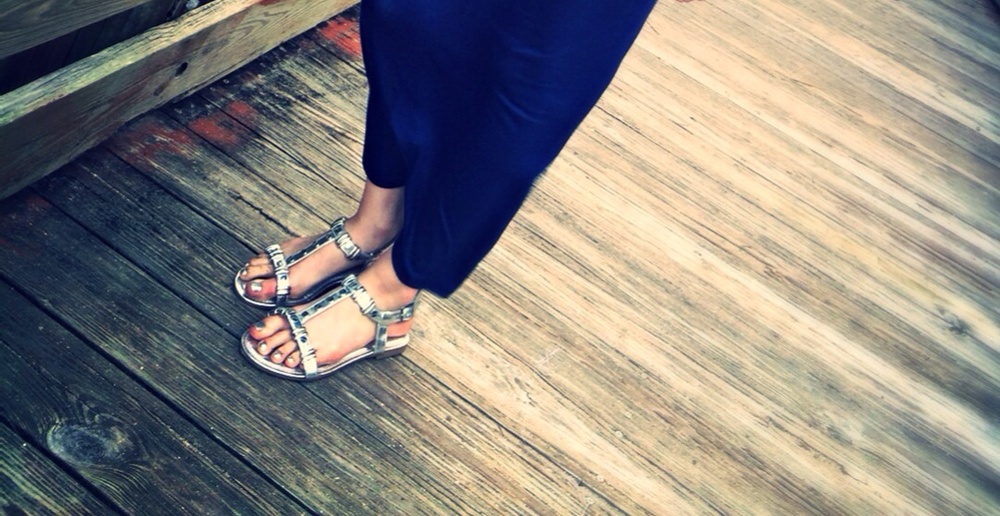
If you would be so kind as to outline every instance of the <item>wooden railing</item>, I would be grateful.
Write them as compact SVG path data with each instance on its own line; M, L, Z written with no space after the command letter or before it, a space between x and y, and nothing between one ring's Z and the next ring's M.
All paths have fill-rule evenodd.
M288 39L348 8L355 0L216 0L57 70L0 97L0 199L7 196L66 163L98 143L131 118L208 84ZM75 0L68 2L10 0L0 0L0 47L0 56L12 56L59 34L66 34L145 3L141 0ZM164 6L177 7L175 0L152 0Z
M0 0L0 94L6 93L42 76L178 16L188 7L198 6L199 2L184 0L42 0L38 1Z

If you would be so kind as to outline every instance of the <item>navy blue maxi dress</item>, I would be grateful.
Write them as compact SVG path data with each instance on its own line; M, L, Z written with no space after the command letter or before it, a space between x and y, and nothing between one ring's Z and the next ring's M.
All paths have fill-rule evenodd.
M492 248L528 194L533 183L554 158L606 88L656 0L362 0L360 22L364 61L370 88L363 159L364 172L373 184L386 188L405 186L404 225L391 250L396 273L406 285L448 297Z

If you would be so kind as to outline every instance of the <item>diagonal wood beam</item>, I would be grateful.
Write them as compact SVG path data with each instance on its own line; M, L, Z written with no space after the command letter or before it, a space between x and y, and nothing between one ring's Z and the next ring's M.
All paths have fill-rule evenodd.
M356 0L217 0L202 7L0 97L0 198L6 197L71 160L103 140L119 127L136 116L189 93L221 77L279 44L346 9Z
M142 4L150 0L43 0L35 1L13 0L0 0L0 59L35 46Z

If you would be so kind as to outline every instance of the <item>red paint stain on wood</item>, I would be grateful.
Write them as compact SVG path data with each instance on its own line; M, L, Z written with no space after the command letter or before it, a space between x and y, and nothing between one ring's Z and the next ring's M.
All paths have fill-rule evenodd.
M123 151L129 156L152 162L158 155L167 154L179 155L184 153L183 146L191 144L193 140L188 132L182 129L170 128L151 118L147 118L140 121L123 132L113 143L115 147Z
M257 114L254 108L246 102L241 100L235 100L226 105L225 111L235 118L245 123L253 120Z
M357 58L361 56L361 44L357 20L347 18L338 16L321 25L318 30L321 35L350 57Z
M211 115L198 118L190 123L190 129L203 138L214 144L222 146L232 146L240 142L240 137L232 130L224 125L225 121L225 115L221 113L214 113Z

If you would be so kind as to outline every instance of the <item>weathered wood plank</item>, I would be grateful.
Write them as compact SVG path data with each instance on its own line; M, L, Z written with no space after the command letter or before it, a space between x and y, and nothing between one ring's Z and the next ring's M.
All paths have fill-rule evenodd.
M832 34L822 39L809 32L794 32L799 37L769 50L766 39L759 44L754 33L766 29L739 22L714 36L710 31L712 25L680 10L655 15L652 22L667 27L682 27L644 45L653 54L748 112L752 113L849 172L872 169L863 179L899 196L943 226L950 227L948 220L957 216L989 235L1000 238L1000 223L992 213L981 209L999 194L995 186L999 160L1000 126L976 125L968 117L989 117L988 105L966 105L972 110L966 113L957 104L952 107L951 91L935 89L930 79L911 80L895 62L880 70L867 65L868 60L888 60L866 45L838 35L832 27L820 26L815 30ZM800 83L796 73L786 77L770 72L785 53L801 65L813 62L823 65ZM771 24L821 24L784 6L779 16L769 10L753 11L754 16L771 17ZM866 54L861 59L845 59L838 48L827 41L840 36ZM707 51L726 68L707 67L700 56ZM922 170L921 181L907 180L906 170ZM940 168L924 167L927 159L940 164ZM789 31L776 27L767 32L785 34ZM934 93L913 90L918 83ZM828 84L837 95L832 97L825 94ZM742 37L740 43L732 42L734 32ZM810 49L801 55L794 48ZM872 100L868 88L880 98Z
M962 16L982 6L884 2L858 9L841 2L818 0L764 4L662 3L606 96L541 183L503 240L456 296L446 301L429 299L421 306L413 348L398 362L359 365L305 390L322 408L248 406L208 390L224 383L253 400L280 400L303 393L227 362L233 351L197 347L214 378L187 392L176 384L198 383L190 342L232 339L245 308L227 305L229 275L240 252L293 232L311 231L355 201L365 92L351 43L352 22L331 22L198 95L132 126L150 134L121 134L106 146L155 181L154 185L101 151L36 189L125 257L113 259L68 222L34 223L35 239L16 234L12 241L28 250L49 238L93 254L97 263L59 262L39 254L23 274L56 274L21 289L71 320L73 327L174 403L279 485L314 482L309 490L354 503L365 496L339 491L319 471L283 472L299 451L267 449L292 435L267 425L295 426L301 416L334 421L309 428L310 441L295 466L311 468L310 461L359 461L350 482L368 488L370 470L400 481L389 496L343 510L566 512L900 513L988 514L1000 504L1000 436L995 415L1000 385L1000 245L998 239L995 127L969 123L989 116L991 63L976 50L993 44ZM74 276L87 269L112 299L128 299L141 275L129 261L163 286L143 280L167 315L130 301L150 322L114 320L122 336L153 335L167 351L112 335L88 320L111 320L112 310L84 302L100 290ZM259 441L207 413L210 405L231 418L258 421ZM890 30L898 24L931 24L943 15L940 26L909 39ZM342 459L318 443L332 438L358 447ZM338 508L303 495L309 509ZM187 363L166 372L171 353ZM210 239L213 257L194 254ZM163 249L194 257L194 267ZM919 86L905 82L926 68Z
M191 306L161 286L34 194L17 198L16 209L9 206L0 220L0 230L11 245L25 252L21 256L3 255L0 266L7 277L34 279L19 285L33 301L58 312L74 331L100 346L100 350L202 427L211 429L219 440L286 489L311 510L337 512L404 512L432 504L428 494L436 492L434 480L419 472L400 473L387 459L395 452L364 434L356 432L353 424L312 394L303 399L302 386L285 382L269 382L266 375L249 370L237 353L235 337L193 310ZM74 249L72 254L58 254L19 229L30 226L36 234L46 234L63 249ZM459 510L462 500L434 499L442 510ZM376 466L382 473L372 476Z
M0 58L8 56L87 26L152 0L75 0L69 1L43 0L32 2L26 2L18 0L0 0Z
M460 485L466 507L492 507L498 510L577 512L587 507L602 512L618 512L614 506L604 501L601 496L492 421L404 359L403 368L362 368L345 371L338 380L308 388L333 411L342 412L357 426L393 450L406 449L399 457L383 455L382 461L398 462L403 471L424 471L441 486L430 491L435 498L452 499L451 490ZM145 179L113 165L106 156L89 157L79 160L80 170L72 170L40 183L37 188L80 222L103 235L112 244L177 293L192 302L201 312L225 317L227 311L232 321L250 321L252 317L238 317L246 308L235 303L227 286L204 289L230 274L238 261L227 256L246 247L220 232L216 226L202 222L189 209ZM224 251L202 256L198 267L191 267L190 255L179 250L196 248L204 242ZM233 349L233 373L254 377L261 376L248 369ZM289 461L313 461L309 456L293 456ZM126 215L132 223L126 226L114 224ZM509 493L522 491L521 497L511 500ZM178 253L161 253L159 249L176 249ZM234 340L243 327L231 331Z
M129 119L215 80L292 36L298 34L347 7L348 0L260 2L256 0L217 0L207 5L8 94L0 97L0 152L5 158L0 167L0 197L6 196L58 167L104 139Z
M0 95L3 95L72 63L132 37L144 31L179 15L183 3L178 0L159 0L141 4L128 10L5 58L0 58Z
M0 348L9 359L0 364L0 395L5 419L59 459L94 490L129 513L151 513L170 508L197 513L218 513L263 512L302 513L302 508L163 403L35 307L7 285L0 285L0 305L19 308L0 312Z
M5 425L0 424L0 505L6 514L54 514L63 513L86 514L111 513L111 509L88 491L31 444L25 441ZM8 351L4 343L0 340L0 349Z
M360 132L364 93L354 88L339 95L354 102L328 98L326 91L344 91L345 85L338 82L340 76L354 73L354 69L306 41L298 39L278 49L275 55L288 54L289 58L273 61L266 56L259 65L267 74L256 74L256 64L231 76L228 85L211 88L204 94L224 108L237 101L252 109L242 108L234 114L244 117L253 127L305 162L318 169L335 152L328 147L338 145L337 138L328 138L353 128ZM567 467L585 483L599 489L630 511L638 510L643 504L663 510L672 507L692 505L704 509L707 504L683 486L674 485L658 465L649 465L638 449L627 450L624 457L612 438L592 432L594 423L567 411L571 403L534 423L553 426L545 434L553 442L534 443ZM458 324L463 330L447 329L447 334L419 334L440 347L442 339L450 341L448 347L442 350L412 351L423 364L436 361L440 353L452 353L445 361L451 363L457 358L469 356L469 351L453 348L456 339L484 347L494 354L485 364L498 363L506 352L504 338L474 344L470 342L482 338L479 329L465 326L457 316L455 322L444 324L445 328ZM567 436L575 436L569 441L599 443L600 453L590 450L608 464L596 464L592 458L579 456L580 448L571 456L551 445ZM463 311L428 301L423 305L434 312L446 311L445 321ZM524 394L523 383L501 382L513 398L520 399ZM323 191L298 191L302 204L317 203ZM205 195L206 188L190 182L180 196ZM462 360L462 367L470 371L481 371L483 366L469 368L473 362ZM604 387L612 391L613 380ZM492 403L478 404L486 410ZM525 430L518 422L518 434ZM526 435L538 436L530 430ZM529 378L533 373L523 372Z

